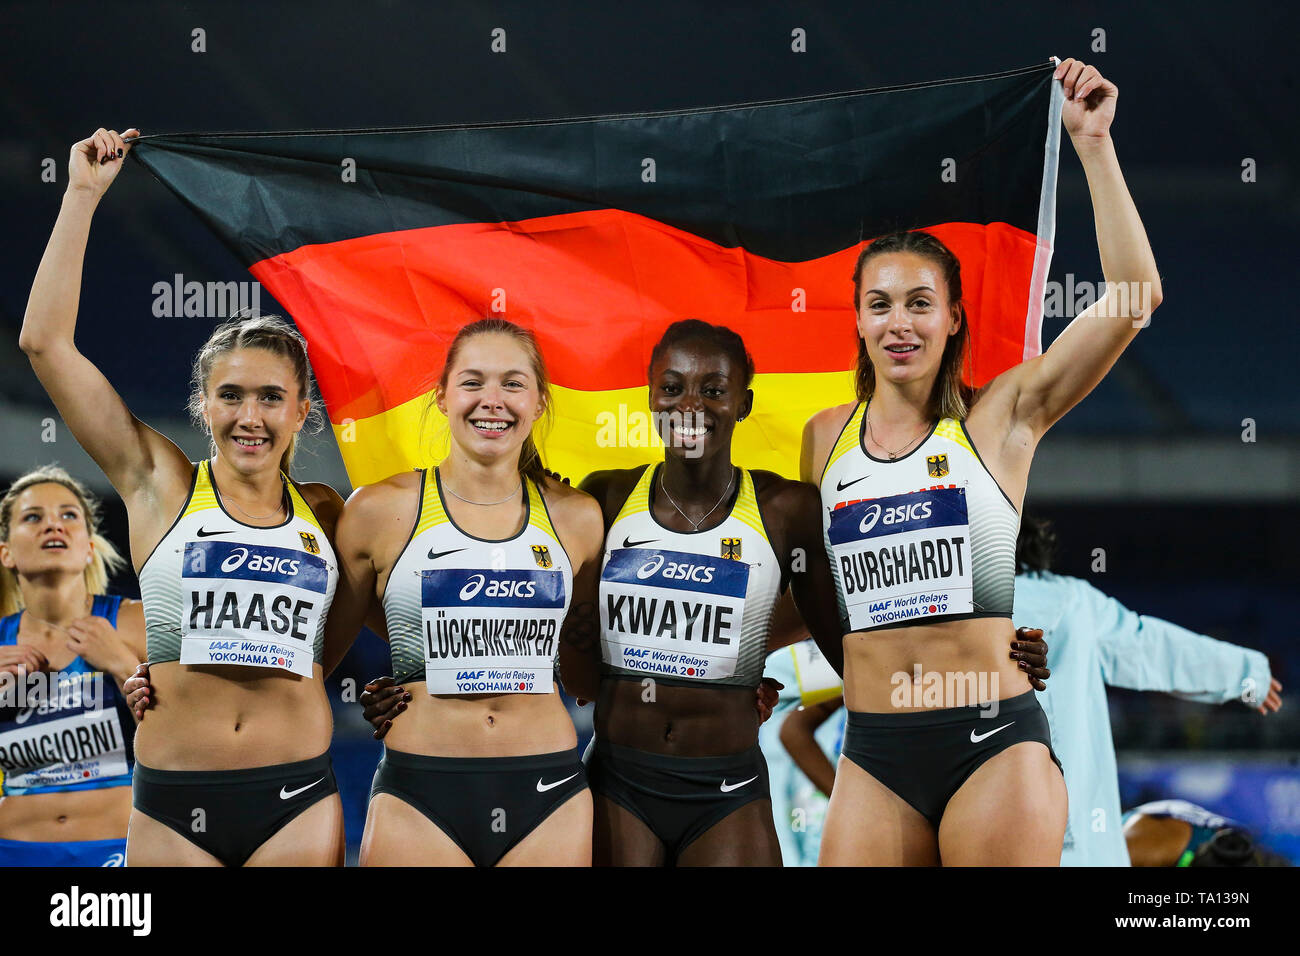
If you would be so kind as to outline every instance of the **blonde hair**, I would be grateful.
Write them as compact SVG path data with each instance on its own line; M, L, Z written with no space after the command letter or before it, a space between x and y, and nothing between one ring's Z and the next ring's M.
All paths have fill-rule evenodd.
M59 484L76 495L85 517L88 534L93 545L92 559L84 571L84 582L88 593L94 595L105 594L110 576L125 565L125 560L113 544L98 531L101 518L99 509L100 503L87 487L62 468L54 465L45 465L28 472L15 480L0 500L0 542L8 542L11 530L12 512L17 499L24 491L38 484L51 483ZM17 612L25 606L17 574L11 569L0 565L0 618Z
M502 318L485 318L468 324L460 329L452 341L437 383L437 388L425 412L435 407L439 394L445 394L450 373L462 347L472 337L487 334L502 334L513 338L528 355L543 405L542 421L544 430L550 426L553 404L549 376L536 338L530 330ZM521 475L538 484L542 483L546 471L538 449L530 432L522 445L518 469Z
M207 428L202 412L212 364L221 355L243 348L260 348L291 361L299 390L299 400L308 399L312 403L302 430L314 435L323 428L322 404L317 396L305 339L290 323L278 316L246 313L236 315L217 327L197 353L192 370L191 387L188 409L196 427ZM281 460L280 469L288 475L292 463L296 446L296 435L292 435ZM210 454L216 454L215 443L210 441Z

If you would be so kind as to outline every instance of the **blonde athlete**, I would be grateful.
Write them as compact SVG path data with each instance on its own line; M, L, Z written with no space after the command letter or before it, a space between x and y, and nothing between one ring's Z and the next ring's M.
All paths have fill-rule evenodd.
M127 844L130 865L340 865L344 849L342 810L327 753L333 725L322 679L357 631L330 645L331 663L325 661L324 623L339 576L329 538L343 501L325 484L297 484L288 475L296 435L312 413L312 380L303 339L285 321L267 318L233 321L217 329L196 360L191 409L211 435L212 458L195 464L171 441L134 417L105 377L74 345L83 259L92 217L130 147L116 131L101 129L71 149L68 190L32 288L19 343L71 431L108 477L127 506L132 560L142 587L155 713L137 731L134 798Z
M110 571L125 563L111 543L98 532L98 503L83 485L61 468L46 465L17 478L0 501L0 866L119 866L124 865L135 725L122 695L122 685L145 655L145 629L141 603L105 594Z
M960 385L967 333L958 261L937 239L917 231L883 238L864 250L854 274L859 343L858 402L819 412L805 428L801 476L822 486L823 520L844 621L845 695L849 719L822 841L822 865L1058 865L1066 819L1066 789L1051 748L1047 722L1024 673L1009 659L1016 534L1033 451L1044 433L1100 381L1160 302L1160 281L1143 226L1126 188L1109 132L1118 91L1093 68L1071 59L1057 69L1066 97L1062 120L1081 159L1093 198L1099 249L1106 280L1142 294L1119 297L1109 293L1075 319L1042 356L1013 367L972 396Z

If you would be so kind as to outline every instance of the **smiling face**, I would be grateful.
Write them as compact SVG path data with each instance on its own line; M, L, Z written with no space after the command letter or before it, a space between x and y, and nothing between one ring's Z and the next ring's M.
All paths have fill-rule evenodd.
M518 463L521 448L530 435L533 425L545 410L545 402L531 356L514 336L502 333L490 332L473 335L460 344L437 396L437 406L448 419L453 444L471 457L481 461L495 461L506 458Z
M295 435L304 425L311 403L303 396L291 361L266 349L253 347L236 349L222 353L213 359L208 375L202 410L218 454L241 473L252 474L267 468L279 468L282 456Z
M857 328L878 379L900 385L915 381L932 381L938 376L948 339L959 331L961 319L957 304L949 300L949 292L942 268L928 257L912 252L893 252L876 255L864 262L860 279Z
M667 454L696 459L719 453L730 456L730 445L736 422L750 413L754 396L746 383L745 371L728 352L699 339L685 339L665 349L651 365L649 382L650 406L657 431L667 447Z
M42 482L26 488L14 500L9 517L9 540L0 543L0 564L25 576L64 571L79 574L84 572L92 557L93 547L86 514L78 495L66 487L55 482Z

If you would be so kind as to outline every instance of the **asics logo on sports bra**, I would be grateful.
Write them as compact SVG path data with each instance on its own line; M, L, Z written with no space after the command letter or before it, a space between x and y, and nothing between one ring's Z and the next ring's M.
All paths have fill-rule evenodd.
M234 552L220 564L221 572L230 573L246 565L248 570L291 575L297 575L299 571L299 561L286 557L278 557L274 555L253 554L251 558L249 548L236 548Z
M321 782L326 778L322 777L316 781L302 787L289 791L287 786L283 786L279 795L281 800L287 800L310 789Z
M870 531L878 521L886 525L924 519L931 517L932 501L927 500L883 509L879 504L874 504L869 507L860 524L859 531L864 534Z
M224 529L209 531L201 527L197 532L197 537L204 537L228 533L230 533L235 529Z
M1007 724L985 733L977 735L973 728L970 733L970 742L977 743L997 733L1001 730L1012 725L1016 721L1012 721Z
M651 543L660 539L648 539L640 541L631 541L626 535L623 544L623 548L632 548Z
M641 566L636 572L637 579L646 580L662 570L662 577L671 580L688 580L704 583L712 583L715 568L705 565L698 565L675 562L666 562L664 555L658 554Z
M728 785L725 778L720 786L720 790L725 793L733 791L743 787L753 782L758 779L757 775L742 782Z
M866 475L847 482L837 480L837 491L842 491L850 486L868 478L871 475Z
M536 594L536 583L530 580L496 581L488 583L484 574L474 574L460 590L459 597L462 601L469 601L482 591L486 598L533 598Z
M578 776L577 772L568 777L552 783L547 784L543 784L542 779L539 778L536 785L537 793L546 792L567 782Z
M438 552L436 552L431 548L427 554L427 558L430 560L436 560L451 554L466 550L465 548L459 548Z

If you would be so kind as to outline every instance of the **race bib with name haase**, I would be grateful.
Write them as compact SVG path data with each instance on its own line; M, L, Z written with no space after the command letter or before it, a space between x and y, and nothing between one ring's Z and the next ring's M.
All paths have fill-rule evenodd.
M832 512L828 535L842 586L851 629L858 631L916 618L973 612L969 526L965 490L959 488L921 491L858 502Z
M182 664L229 664L278 668L309 678L313 675L314 641L325 605L328 588L328 566L322 557L299 550L272 546L212 541L187 541L182 566Z

